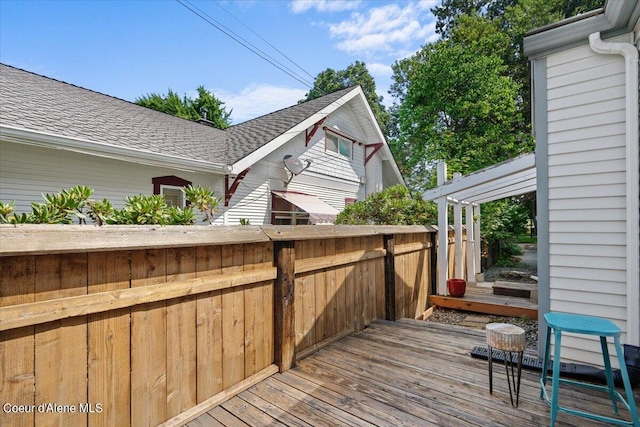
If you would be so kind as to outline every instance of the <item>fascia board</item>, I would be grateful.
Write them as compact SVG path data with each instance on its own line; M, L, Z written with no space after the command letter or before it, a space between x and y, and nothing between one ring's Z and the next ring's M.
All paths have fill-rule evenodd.
M333 112L358 95L358 90L352 90L324 108L320 111L310 116L295 126L289 129L268 143L259 148L230 166L229 174L236 175L258 162L268 155L288 142L320 120Z
M383 160L389 161L399 183L405 185L405 182L400 172L396 162L381 129L379 127L378 123L372 110L361 87L359 87L354 91L359 95L361 100L367 111L371 123L378 138L383 144L382 150L384 155ZM376 155L381 154L379 151Z
M406 184L399 169L391 151L385 140L383 147L383 149L387 157L388 158L384 160L387 160L390 164L400 184L406 185Z
M524 37L524 53L531 59L544 55L555 52L560 48L565 49L580 44L587 44L589 35L596 32L601 32L605 36L611 36L631 31L640 17L640 3L636 0L611 0L606 2L604 9L584 14L589 17L580 20L580 15L555 24L532 31L530 35Z
M57 149L133 163L159 167L165 167L192 172L227 173L226 165L213 163L143 151L96 142L88 140L23 129L4 125L0 125L0 140L52 149Z
M603 12L601 14L563 25L556 26L543 31L532 34L524 38L524 54L531 59L547 54L555 49L578 43L584 44L588 43L588 37L591 33L598 32L606 32L613 27Z
M635 24L635 20L637 20L637 16L633 20L633 15L637 14L639 4L637 0L619 0L613 1L609 0L606 5L605 11L605 15L613 28L619 29L618 28L630 31Z

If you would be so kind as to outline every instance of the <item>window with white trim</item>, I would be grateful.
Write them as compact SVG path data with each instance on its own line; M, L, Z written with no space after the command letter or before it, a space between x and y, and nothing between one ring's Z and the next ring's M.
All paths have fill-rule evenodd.
M153 194L163 195L168 205L175 206L183 208L188 204L184 192L184 187L192 184L191 181L186 180L176 176L170 175L172 176L161 176L152 178L153 188Z
M349 140L328 132L325 132L325 147L327 151L331 151L337 153L346 157L350 159L352 158L352 150L353 142Z
M183 187L172 186L166 185L160 185L160 193L164 198L168 206L174 206L182 208L186 207L186 199Z

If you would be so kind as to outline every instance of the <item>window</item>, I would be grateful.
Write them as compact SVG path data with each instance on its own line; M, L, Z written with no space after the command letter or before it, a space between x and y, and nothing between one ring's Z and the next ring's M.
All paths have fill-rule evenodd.
M334 152L342 155L349 158L352 158L352 147L353 143L349 140L333 134L327 132L325 140L326 140L326 150Z
M274 194L272 196L272 200L271 223L274 225L309 225L309 214L286 200Z
M161 185L160 194L162 194L168 206L174 206L184 208L186 204L186 200L184 192L182 187L169 186Z
M187 203L183 188L192 184L191 182L175 176L163 176L161 177L156 177L152 178L153 188L153 194L159 194L163 195L168 205L180 207L185 207Z

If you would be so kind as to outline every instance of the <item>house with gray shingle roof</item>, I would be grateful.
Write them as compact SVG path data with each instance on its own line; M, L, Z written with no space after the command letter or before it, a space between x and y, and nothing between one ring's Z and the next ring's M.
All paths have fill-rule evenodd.
M316 99L274 112L222 130L162 113L116 98L6 65L0 64L0 201L15 200L17 212L30 212L30 202L41 200L41 195L77 185L87 185L95 189L94 198L111 200L116 207L121 207L125 196L139 194L163 194L171 203L184 204L181 187L191 184L210 187L221 201L215 220L217 224L237 225L242 217L254 224L297 224L330 222L345 205L403 181L383 135L360 87L346 88Z

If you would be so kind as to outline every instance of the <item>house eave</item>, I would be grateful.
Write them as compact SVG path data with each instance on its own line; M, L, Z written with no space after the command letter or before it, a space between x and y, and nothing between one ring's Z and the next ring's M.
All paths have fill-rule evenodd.
M191 172L200 172L222 174L229 173L226 165L138 150L101 143L84 139L58 135L4 125L0 125L0 140L8 142L28 145L52 149L64 150L94 156L150 166L171 168Z
M252 166L277 149L341 107L353 99L359 96L366 107L370 119L375 127L376 134L381 141L385 141L384 136L378 126L372 111L369 106L363 91L359 86L316 113L301 122L243 158L230 165L230 174L235 175ZM380 153L384 161L388 161L391 165L398 182L404 185L404 180L396 164L392 154L386 142L384 142L384 146Z
M230 165L231 167L230 174L234 175L239 173L247 168L252 166L271 153L316 123L336 110L357 95L357 91L353 90L343 96L330 104L318 112L308 117L304 120L272 140L236 162Z
M634 0L618 0L616 1L608 1L603 8L599 9L543 27L529 31L524 37L524 53L531 59L548 54L561 48L565 48L581 44L587 44L589 35L596 32L601 32L604 38L631 31L640 15L640 3Z

